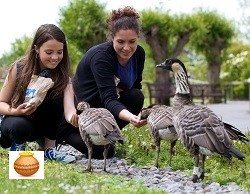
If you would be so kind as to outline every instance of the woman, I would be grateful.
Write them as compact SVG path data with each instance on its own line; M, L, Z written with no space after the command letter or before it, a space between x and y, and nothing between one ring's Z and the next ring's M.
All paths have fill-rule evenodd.
M56 26L52 24L44 24L39 27L36 32L30 48L27 54L20 59L16 60L11 66L0 93L0 114L5 116L4 117L1 124L1 138L0 143L3 148L9 148L11 145L11 151L16 151L25 150L26 142L34 141L41 138L45 138L44 151L45 159L54 160L59 160L68 163L75 161L75 157L58 152L55 147L56 131L59 122L63 115L63 94L69 82L69 58L65 34ZM48 92L43 102L38 106L33 105L27 106L26 101L24 104L26 90L33 74L51 78L54 83L54 85Z
M109 41L92 47L86 53L78 65L73 81L73 89L68 89L68 95L65 95L65 107L68 106L65 110L65 117L67 122L72 124L75 128L64 123L60 128L60 132L58 136L60 142L64 141L83 153L87 156L87 149L80 136L77 126L78 117L75 113L75 108L70 107L70 103L72 100L74 92L76 104L81 101L85 101L89 103L91 107L103 107L109 110L114 116L120 128L121 129L130 123L136 127L140 127L146 124L146 120L140 120L138 115L143 105L144 100L144 96L141 90L142 73L144 68L145 52L143 48L137 44L140 34L139 14L133 8L128 6L117 10L113 10L108 20L109 32ZM98 158L102 158L103 147L94 146L93 157ZM109 149L109 157L113 156L114 152L114 147ZM119 78L120 80L116 88L115 78Z

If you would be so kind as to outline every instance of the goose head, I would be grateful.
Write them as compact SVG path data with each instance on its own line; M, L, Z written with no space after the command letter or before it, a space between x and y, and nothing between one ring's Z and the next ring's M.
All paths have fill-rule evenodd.
M82 112L88 108L90 108L90 106L88 102L82 101L83 102L79 102L77 106L77 113L78 115L82 113L80 112Z
M190 90L188 80L188 76L187 71L183 62L176 58L171 58L164 61L164 62L157 65L155 66L161 68L166 69L173 72L175 77L176 83L176 93L183 94L190 94Z
M152 109L150 108L142 108L138 116L139 116L140 119L147 119L149 115L150 114Z
M152 112L156 109L160 107L166 106L164 105L157 104L153 104L151 105L147 106L149 107L143 108L142 108L138 116L141 118L139 119L147 119Z

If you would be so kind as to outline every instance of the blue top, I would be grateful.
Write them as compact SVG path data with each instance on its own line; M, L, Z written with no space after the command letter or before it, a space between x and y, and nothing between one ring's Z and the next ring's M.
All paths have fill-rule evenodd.
M120 81L118 85L118 87L124 90L129 89L131 89L134 83L137 78L137 74L136 63L135 56L132 56L129 60L128 62L129 63L124 66L119 64L121 63L116 64L116 77L120 79Z

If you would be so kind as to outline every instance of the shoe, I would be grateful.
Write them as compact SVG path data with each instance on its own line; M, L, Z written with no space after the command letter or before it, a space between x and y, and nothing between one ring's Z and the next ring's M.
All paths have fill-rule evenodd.
M77 160L79 160L83 158L87 158L85 154L82 153L70 145L68 144L63 143L61 144L57 144L57 145L56 149L61 152L62 152L75 156Z
M52 160L59 161L69 164L67 163L72 163L76 161L76 157L71 155L66 154L62 152L60 152L54 148L47 148L44 152L44 158L48 160Z
M20 144L12 143L11 148L10 146L10 151L25 151L26 147L26 143Z

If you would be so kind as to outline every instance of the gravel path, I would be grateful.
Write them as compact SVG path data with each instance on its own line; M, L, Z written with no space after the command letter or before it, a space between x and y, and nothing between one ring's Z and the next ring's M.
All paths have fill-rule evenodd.
M108 173L115 175L120 175L126 177L128 181L132 179L142 181L145 186L153 188L161 189L167 193L174 194L204 194L202 193L211 194L220 194L224 193L241 194L246 194L250 192L243 191L243 189L234 183L229 183L226 185L220 185L219 183L213 182L207 184L201 183L193 183L188 176L181 171L174 171L170 169L158 169L155 167L149 167L139 168L133 165L128 165L125 159L120 159L115 157L107 160L107 169ZM76 155L79 159L76 163L76 165L81 165L86 168L88 160L84 157L75 149L69 146L64 146L59 149ZM100 172L103 166L103 160L92 159L92 166L94 169L94 171Z

